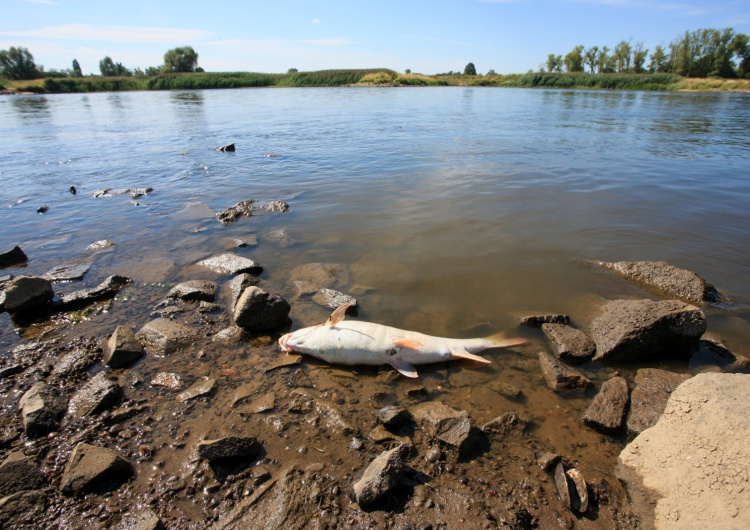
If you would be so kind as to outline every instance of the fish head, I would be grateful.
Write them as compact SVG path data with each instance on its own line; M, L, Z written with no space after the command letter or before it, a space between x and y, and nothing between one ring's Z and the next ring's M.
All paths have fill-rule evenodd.
M315 356L316 352L319 351L320 337L320 333L325 331L323 324L300 329L294 332L286 334L279 338L279 343L281 350L288 353L295 352L302 353Z

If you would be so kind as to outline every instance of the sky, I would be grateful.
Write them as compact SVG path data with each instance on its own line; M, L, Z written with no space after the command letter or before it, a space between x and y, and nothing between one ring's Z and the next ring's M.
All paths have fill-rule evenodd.
M279 73L294 67L301 71L344 68L386 68L430 74L461 70L472 61L478 72L523 73L543 66L549 53L564 55L578 45L614 48L621 39L643 44L651 51L658 44L665 46L689 30L733 27L736 32L750 35L750 0L499 0L263 0L197 2L192 0L0 0L0 49L23 46L31 52L37 65L56 70L71 68L73 58L78 59L84 74L99 73L99 61L107 56L131 69L162 65L165 51L180 46L192 46L199 55L198 64L207 71L244 71Z

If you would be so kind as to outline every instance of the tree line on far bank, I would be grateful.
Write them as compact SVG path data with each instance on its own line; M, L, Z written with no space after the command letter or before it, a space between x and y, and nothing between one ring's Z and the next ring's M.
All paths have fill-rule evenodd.
M607 46L586 48L580 44L564 56L549 54L545 65L540 66L541 72L598 73L666 73L689 77L750 78L750 40L747 35L735 32L731 27L722 30L712 29L701 29L686 32L671 42L667 47L658 44L651 53L642 42L620 41L611 51Z
M144 71L139 68L129 69L119 62L115 62L111 57L106 56L98 63L101 76L110 77L151 76L168 73L204 72L198 65L198 55L191 46L169 49L164 56L164 64L156 67L147 67ZM37 66L32 55L27 48L17 47L11 47L7 50L0 50L0 74L7 79L16 80L29 80L41 78L83 77L81 66L77 59L73 59L71 69L59 71L55 70L45 71L43 66Z

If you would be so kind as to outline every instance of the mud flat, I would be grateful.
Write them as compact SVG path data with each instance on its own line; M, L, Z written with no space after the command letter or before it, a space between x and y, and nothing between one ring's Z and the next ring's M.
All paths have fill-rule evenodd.
M530 344L502 352L502 367L486 368L466 361L436 365L409 381L390 368L334 366L278 350L277 339L289 329L324 322L332 299L353 299L366 306L368 291L344 264L310 263L294 269L286 279L265 280L264 267L252 259L252 246L202 259L175 276L185 279L166 285L110 274L105 280L66 284L33 274L33 257L13 249L4 273L0 303L18 337L0 354L0 527L9 528L239 529L244 528L650 528L658 517L675 517L675 509L659 511L659 494L626 489L651 480L615 473L621 452L621 466L649 475L627 455L648 450L643 438L630 439L658 424L665 408L671 414L680 407L668 399L694 374L646 368L649 363L674 358L686 362L697 355L712 377L749 377L750 361L727 350L718 339L706 340L704 308L714 300L641 299L604 301L591 309L592 319L546 313L519 316L519 332L530 338ZM661 270L675 278L673 265L628 263L627 271L647 270L649 285L665 286L655 279ZM747 492L747 475L739 472L726 479L733 491ZM729 502L725 512L737 522L745 517L741 503ZM721 413L733 418L737 410L719 402ZM716 438L704 432L695 437L710 442ZM711 476L695 477L692 487Z

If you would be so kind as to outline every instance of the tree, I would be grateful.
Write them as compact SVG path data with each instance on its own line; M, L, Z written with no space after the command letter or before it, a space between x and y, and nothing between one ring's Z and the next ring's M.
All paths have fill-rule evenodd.
M584 47L580 45L577 46L567 54L563 60L565 67L568 72L584 72L583 63L583 55Z
M40 73L35 63L32 55L27 48L15 47L10 47L9 50L0 50L0 73L9 79L22 80L34 79L38 77Z
M731 44L731 51L738 57L739 63L737 70L738 77L746 77L750 76L750 43L749 45L750 38L744 34L737 34L734 38Z
M126 68L119 62L115 63L108 55L100 61L99 65L100 71L102 76L131 76L132 72Z
M158 66L154 67L155 66L150 66L145 69L145 75L148 76L152 76L159 75L161 72L163 67L162 66Z
M496 76L497 74L494 69L490 69L487 73L486 75L489 76Z
M630 70L631 56L632 49L629 41L622 40L616 45L613 52L617 72L623 73Z
M72 76L75 77L81 77L83 76L81 68L79 63L77 59L73 59L72 64Z
M164 63L162 70L166 72L194 72L197 66L198 60L198 55L192 47L188 46L184 47L179 47L167 51L164 56Z
M475 66L472 62L469 62L466 66L463 73L465 75L477 75L477 72Z
M599 73L615 73L615 58L609 54L609 49L606 45L600 49L598 58L597 65Z
M668 71L669 65L668 57L664 49L661 45L657 45L651 55L651 61L648 69L650 73L660 73Z
M298 69L296 68L290 68L289 70L288 68L287 74L289 74L289 75L298 73ZM409 70L407 70L407 73L409 73Z
M563 64L562 55L548 54L546 66L547 66L547 71L551 73L554 72L561 72Z
M644 48L644 42L638 42L634 47L632 52L633 68L634 73L642 73L644 69L645 62L648 55L648 50Z
M589 68L589 73L594 74L598 65L599 57L599 50L598 46L594 46L587 49L584 54L584 62Z

